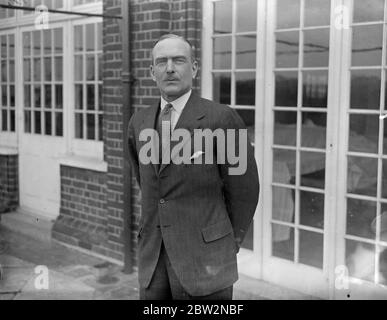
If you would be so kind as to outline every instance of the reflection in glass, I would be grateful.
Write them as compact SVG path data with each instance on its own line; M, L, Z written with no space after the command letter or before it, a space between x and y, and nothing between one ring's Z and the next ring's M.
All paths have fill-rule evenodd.
M35 31L31 34L33 34L33 41L32 39L33 46L33 52L35 56L40 56L41 44L41 32L39 31Z
M44 88L45 92L44 94L45 108L51 108L52 106L52 98L51 85L45 85Z
M86 51L94 51L95 49L95 36L94 29L95 25L93 24L87 24L86 27L86 39L85 37L86 43Z
M63 51L63 34L62 29L58 28L56 29L54 29L54 46L55 50L54 53L62 53Z
M226 36L228 37L220 37L214 38L214 48L213 53L214 51L213 62L213 68L216 69L231 69L231 37Z
M316 107L325 108L327 107L328 87L328 71L322 70L318 70L314 71L304 71L303 74L303 104L302 102L303 107Z
M86 115L87 125L87 139L95 140L95 115L93 114L88 114Z
M74 27L74 47L75 51L83 51L83 26L81 25Z
M302 115L301 140L301 146L306 147L322 149L326 149L326 121L327 117L326 113L312 112L303 112Z
M214 28L213 26L214 33L231 33L232 22L232 2L229 0L224 0L222 1L217 1L213 3L214 7Z
M273 186L272 201L272 218L278 221L290 223L294 223L294 189ZM285 240L289 239L289 229L276 226L274 229L275 233L273 236L274 239L278 241L280 239ZM273 174L277 173L274 170Z
M272 222L272 256L278 257L284 259L294 261L294 228L286 226L279 225Z
M62 85L55 85L55 102L56 100L55 107L58 109L62 109L63 107L63 89Z
M87 66L86 75L86 79L87 81L91 81L95 80L95 60L94 55L86 55L86 68Z
M35 81L39 82L41 79L41 59L39 58L35 58L34 61L34 78L33 76L34 80Z
M254 69L256 66L256 35L247 35L243 36L236 36L236 69L242 69L249 68Z
M306 0L305 3L305 16L304 14L305 19L304 24L306 27L313 26L325 26L330 25L330 18L331 0Z
M300 0L277 0L277 29L288 28L296 28L300 26Z
M8 44L9 54L10 58L14 58L15 54L15 39L14 35L10 34L8 37Z
M63 114L60 112L56 112L55 115L55 135L58 136L63 136Z
M297 112L275 111L274 120L275 124L274 125L274 145L286 145L295 146L297 137L296 134L297 128L296 123L297 125Z
M1 63L1 78L2 82L6 82L8 77L7 74L7 65L6 60L2 60Z
M369 26L353 26L352 53L352 66L360 66L381 65L382 61L382 49L383 29L383 25L373 25Z
M31 33L29 32L23 32L23 52L24 56L30 56L31 54Z
M383 21L384 5L384 0L353 0L353 22L358 22L379 21Z
M55 80L58 81L62 81L63 79L63 58L61 57L55 57Z
M24 81L30 81L31 79L31 63L29 58L25 59L24 59L23 63L24 67L23 69Z
M295 151L291 150L281 149L273 149L273 182L285 184L289 184L294 185L296 180L294 179L296 170L296 155Z
M236 84L236 105L255 105L255 73L247 72L239 72L235 74Z
M323 189L325 188L325 153L313 152L300 152L301 161L300 159L301 181L301 185L303 186L316 188Z
M378 260L379 266L379 284L386 285L387 285L387 247L380 246L379 261Z
M75 115L75 138L83 139L83 114L77 113Z
M324 194L320 193L310 192L304 191L300 191L300 224L307 226L323 229L324 227Z
M351 87L350 104L351 108L360 109L379 109L380 103L380 91L381 77L380 70L351 70Z
M52 131L52 123L51 114L52 116L51 112L44 112L45 122L45 134L47 135L51 135Z
M24 114L24 129L25 133L31 133L31 112L29 111L25 111Z
M350 240L346 240L346 265L348 269L349 275L351 277L368 281L374 282L375 264L375 246L371 244Z
M43 30L43 36L44 54L47 55L51 54L52 49L51 47L52 43L51 34L51 30L47 29L49 30Z
M44 59L44 75L45 81L51 81L52 71L51 58L47 57L45 58Z
M83 56L81 55L75 55L74 64L74 80L77 81L82 81L83 79Z
M231 74L229 73L214 73L213 76L213 97L214 101L224 104L231 104Z
M29 85L24 85L24 108L30 108L31 106L31 86Z
M376 197L377 185L377 167L378 169L377 159L366 157L362 157L348 156L347 183L347 192L356 194L365 195Z
M237 22L236 25L236 32L256 31L257 25L256 27L257 21L257 0L237 0L236 3Z
M75 108L78 109L82 109L83 105L83 85L81 84L76 84L75 87Z
M328 67L329 61L329 28L314 30L310 30L304 31L304 67Z
M288 32L276 32L276 67L280 68L291 67L298 67L299 43L299 31L290 31Z
M292 106L296 107L297 105L298 80L298 76L297 72L290 71L292 72L275 72L275 106Z
M349 151L359 152L376 153L378 152L378 147L379 123L380 121L378 115L354 114L350 114L350 123L349 146Z
M299 262L304 264L322 269L323 267L323 234L302 230L299 231L300 241Z

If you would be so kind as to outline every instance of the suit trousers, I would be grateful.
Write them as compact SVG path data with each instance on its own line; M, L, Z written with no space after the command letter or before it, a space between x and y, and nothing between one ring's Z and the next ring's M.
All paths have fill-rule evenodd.
M163 243L162 244L157 265L151 280L150 285L146 288L140 288L140 300L232 300L233 292L233 286L231 286L221 290L205 296L192 296L187 293L180 283L172 267Z

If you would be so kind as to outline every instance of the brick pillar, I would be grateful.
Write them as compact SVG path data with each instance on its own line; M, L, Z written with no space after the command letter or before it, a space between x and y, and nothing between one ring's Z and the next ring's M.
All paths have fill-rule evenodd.
M0 214L16 210L19 204L19 192L18 185L19 187L18 176L18 155L0 155Z

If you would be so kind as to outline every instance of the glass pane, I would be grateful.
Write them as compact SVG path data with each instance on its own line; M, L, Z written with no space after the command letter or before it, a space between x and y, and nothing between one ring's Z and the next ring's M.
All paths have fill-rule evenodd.
M51 108L52 106L52 96L51 85L46 85L44 86L45 90L45 96L44 94L45 100L45 108Z
M385 156L387 153L387 124L385 123L384 122L384 127L383 142L383 152ZM386 119L383 121L387 121L387 119Z
M327 27L326 29L316 30L312 30L304 31L304 67L328 67L329 61L329 30Z
M379 109L380 103L380 91L381 79L380 70L352 70L351 73L351 97L350 104L351 108L360 109Z
M276 67L280 68L291 67L298 67L299 49L299 31L292 31L288 32L276 32Z
M39 58L35 58L34 61L34 81L35 81L39 82L41 79L41 59Z
M54 62L55 60L55 80L58 81L62 81L63 79L63 58L61 57L55 57Z
M294 189L273 186L272 201L272 218L278 221L290 223L294 223ZM283 232L289 232L289 229L282 229ZM276 234L275 239L279 239L279 234ZM277 230L275 231L278 233L281 231ZM288 239L288 237L285 238Z
M236 110L238 114L242 119L248 131L248 137L250 141L250 142L254 144L255 128L255 111L253 110L240 109L236 109Z
M387 205L386 203L382 203L381 208L381 214L378 220L379 220L380 226L380 237L381 241L383 241L387 242ZM372 225L372 229L375 230L376 230L376 220ZM383 179L383 184L387 183L386 182L385 180L386 178ZM384 177L386 177L385 174Z
M381 245L380 249L379 260L379 283L383 285L387 285L387 247L382 247Z
M236 36L236 69L242 68L241 69L249 68L254 69L256 66L256 35L247 35L243 36Z
M34 121L35 119L34 124L34 133L39 134L41 134L41 112L39 111L35 111L34 114Z
M1 123L2 127L1 126L2 131L8 131L8 114L7 110L0 110L2 111L1 114L1 121L2 119Z
M44 52L44 54L49 55L51 54L52 50L51 45L52 47L51 30L44 30L43 33Z
M286 28L296 28L300 26L300 0L277 0L277 29Z
M360 66L381 65L382 61L382 49L383 29L383 25L373 25L369 26L353 26L352 53L352 66Z
M76 84L78 85L75 85L75 108L78 109L82 109L83 105L83 85L79 84L81 85Z
M213 68L216 69L231 69L231 37L219 37L214 39L214 47Z
M14 58L15 54L15 36L13 35L9 35L8 37L9 45L8 43L9 54L10 58Z
M41 89L39 85L34 87L34 107L37 108L41 108Z
M296 161L296 152L292 150L278 149L273 149L273 182L294 185L295 183Z
M9 60L9 80L11 83L15 82L15 60L11 59L13 60Z
M331 0L306 0L305 3L305 19L304 24L306 27L311 26L325 26L330 24L330 18Z
M231 103L231 74L227 73L214 73L213 76L213 97L214 101L224 104L226 104L230 105Z
M24 32L23 35L23 50L24 56L30 56L31 54L31 33L29 32Z
M325 154L316 152L301 152L300 157L301 155L301 161L300 159L301 164L300 168L301 172L301 185L304 186L322 189L326 188L325 187Z
M28 108L31 107L31 86L29 85L24 85L24 108Z
M45 81L51 81L52 69L52 63L51 58L44 58L44 67Z
M1 54L1 58L6 58L7 56L7 39L6 35L2 35L0 38L0 44L1 42L0 48Z
M87 66L86 75L86 79L87 81L91 81L95 80L95 60L94 55L86 55L86 68Z
M298 80L298 76L297 72L290 71L292 72L275 72L275 106L292 106L296 107L297 105Z
M346 234L351 235L362 237L370 239L375 239L375 230L376 229L372 230L372 225L376 217L376 202L367 201L363 200L349 198L347 201L347 215Z
M15 87L14 85L10 85L9 87L10 93L10 107L15 107Z
M23 70L24 76L24 81L31 81L31 64L30 59L24 59L24 66Z
M350 114L350 124L349 147L349 151L373 153L377 153L378 151L379 119L378 115L367 115L363 114L359 115L355 114Z
M1 103L3 107L8 106L8 99L7 101L8 94L7 87L6 85L2 85L1 88Z
M97 64L98 72L98 80L101 81L102 81L103 77L102 79L103 73L103 58L101 54L99 54L98 57L98 66Z
M276 111L274 116L275 120L274 129L274 145L285 145L296 146L296 142L297 138L296 134L297 130L297 112Z
M384 5L384 0L354 0L353 17L353 21L356 22L379 21L383 21Z
M273 256L292 261L294 261L294 228L286 226L279 225L272 223L272 254Z
M2 60L1 63L1 78L2 82L7 82L8 76L7 65L6 60Z
M373 158L360 157L348 156L348 162L347 185L347 191L350 193L372 196L375 197L377 188L377 170L378 166L377 164L378 160Z
M74 67L74 77L75 81L82 81L83 79L83 56L81 55L77 55L75 56Z
M29 111L25 111L24 114L24 127L25 133L31 133L31 112Z
M87 24L86 27L86 51L94 51L95 49L95 35L94 31L95 25L93 24Z
M322 149L326 149L326 123L327 117L326 113L307 112L303 112L302 115L301 140L302 147L306 147Z
M83 139L83 115L81 114L76 113L75 116L75 138Z
M45 135L51 135L52 133L52 123L51 114L52 116L51 112L46 112L44 113L45 117Z
M15 110L11 110L10 113L10 123L11 129L10 127L11 132L15 132L16 121L15 120Z
M103 89L102 85L98 85L98 108L99 110L103 110ZM247 126L247 123L246 124Z
M255 73L247 72L239 72L235 74L236 82L236 105L255 105Z
M74 45L75 51L83 51L83 26L81 25L74 27Z
M98 116L98 122L99 120L98 125L99 123L98 132L98 137L99 141L102 141L103 139L103 116L104 115L100 114Z
M93 114L87 114L87 139L95 140L95 115Z
M54 49L55 49L54 53L58 54L63 52L63 34L62 29L58 28L56 29L54 29Z
M63 114L58 112L56 113L55 114L55 135L58 136L63 136Z
M302 107L316 107L325 108L327 107L328 87L328 71L320 70L316 71L303 71L303 100Z
M255 0L239 0L236 2L237 18L236 32L252 31L256 31L257 27L257 1Z
M387 199L387 160L383 160L383 164L382 181L382 197L386 199ZM385 210L387 211L387 207ZM386 217L387 218L387 214ZM387 219L386 220L387 223ZM387 228L387 225L386 226Z
M102 51L103 49L103 36L102 27L102 23L97 23L97 51Z
M214 2L214 28L213 26L214 33L231 33L232 27L232 2L229 0L226 0L222 1L218 1Z
M375 246L370 244L360 242L351 240L346 240L346 264L348 268L349 276L351 277L360 279L372 282L374 282L375 264Z
M299 231L300 241L299 262L304 264L322 269L323 267L323 234L302 230Z
M307 226L323 229L324 227L324 194L304 191L300 191L300 224Z
M39 56L41 51L41 32L39 31L34 31L33 34L33 51L35 56Z
M92 85L87 85L87 109L90 110L94 110L95 108L95 87L92 83Z
M55 85L55 108L58 109L62 109L63 107L63 86L61 85Z

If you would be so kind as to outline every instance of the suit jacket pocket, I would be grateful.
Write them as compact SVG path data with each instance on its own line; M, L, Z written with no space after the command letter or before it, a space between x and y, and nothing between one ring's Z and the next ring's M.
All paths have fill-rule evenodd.
M231 233L233 229L231 224L229 220L225 219L215 224L209 226L202 229L202 234L203 238L206 243L214 241L222 238Z

